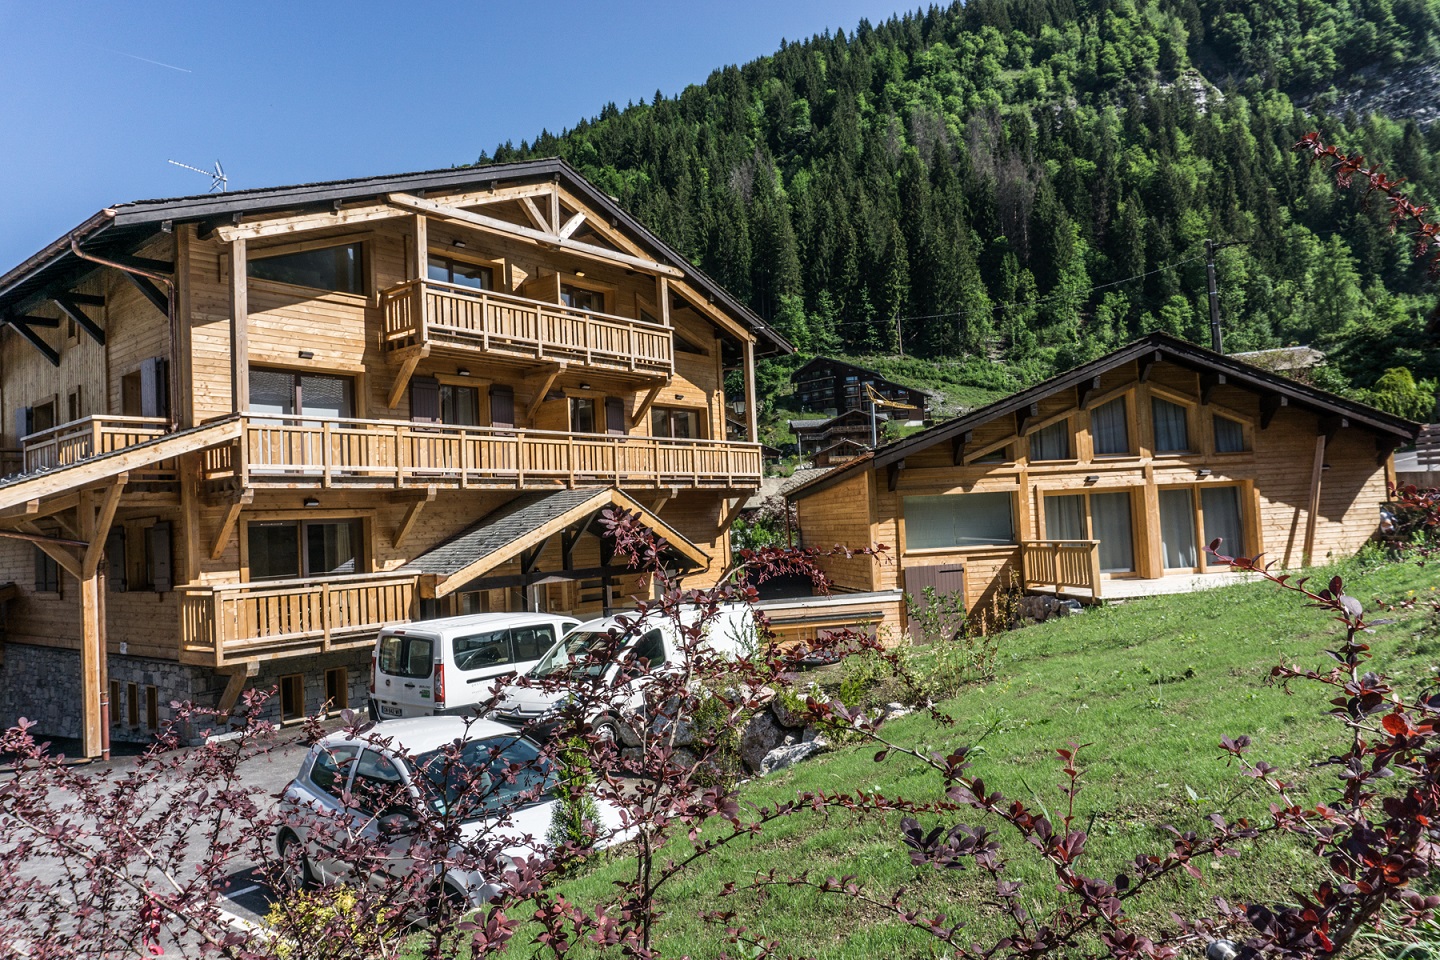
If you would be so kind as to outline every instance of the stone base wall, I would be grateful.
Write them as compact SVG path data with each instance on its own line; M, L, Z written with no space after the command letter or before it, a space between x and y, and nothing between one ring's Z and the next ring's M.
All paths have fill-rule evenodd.
M0 727L9 728L22 716L36 723L35 733L49 737L81 738L81 665L78 651L15 643L0 644ZM174 715L171 702L192 702L203 707L216 707L229 679L208 668L143 657L111 656L108 663L109 679L119 684L119 702L111 702L111 741L145 742L155 735L149 724L149 688L155 688L157 720L162 724ZM303 677L304 711L313 715L326 702L326 670L345 668L349 706L360 711L367 705L371 651L362 650L268 662L246 684L247 689L267 690L279 685L282 677L297 674ZM278 724L282 719L279 693L266 702L262 717ZM132 714L130 684L134 684L135 703Z

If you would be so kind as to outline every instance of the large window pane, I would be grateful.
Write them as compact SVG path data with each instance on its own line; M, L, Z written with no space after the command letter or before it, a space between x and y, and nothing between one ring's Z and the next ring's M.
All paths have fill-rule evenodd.
M307 374L299 376L301 411L306 416L334 417L347 418L352 416L351 391L351 382L349 378L318 374Z
M493 268L473 264L447 257L430 255L427 273L429 279L484 290L493 289Z
M1243 427L1238 421L1216 414L1213 419L1214 427L1215 447L1216 453L1225 453L1242 452L1246 449L1244 431Z
M1157 453L1185 452L1189 450L1187 412L1183 406L1158 398L1152 398L1152 409L1154 425L1155 449Z
M1133 536L1131 513L1131 498L1129 493L1090 494L1093 538L1100 541L1099 558L1102 572L1112 573L1134 571Z
M299 540L299 525L294 522L253 522L248 525L248 555L251 580L282 579L298 578L301 574Z
M594 401L588 398L570 398L570 428L572 432L581 433L595 433L595 408Z
M249 374L250 409L256 413L280 415L293 415L295 411L295 376L291 372L251 368Z
M1238 487L1203 487L1201 493L1205 541L1207 545L1217 539L1223 540L1218 551L1230 556L1243 556L1245 552L1244 534L1241 518Z
M564 305L572 308L603 312L605 307L605 298L602 292L587 289L563 283L561 287L561 299Z
M1067 460L1071 458L1071 436L1068 418L1030 434L1030 457L1031 461L1046 460Z
M1046 538L1054 540L1082 540L1089 539L1086 528L1085 505L1085 495L1052 495L1044 497L1046 529Z
M271 280L320 289L363 294L362 259L362 243L350 244L276 256L251 258L248 263L248 275L254 279Z
M1012 508L1013 495L1008 493L973 493L955 495L904 497L907 549L925 549L1014 543Z
M454 425L474 426L479 424L478 405L478 389L473 387L456 386L441 384L439 388L440 418L442 423Z
M1162 549L1165 569L1192 569L1197 566L1194 504L1191 489L1163 490L1159 492Z
M1131 451L1128 435L1128 422L1125 397L1121 397L1095 408L1091 413L1092 436L1095 455L1122 455Z
M357 572L358 546L360 541L358 521L341 521L337 522L306 522L305 527L306 551L306 576L349 574Z

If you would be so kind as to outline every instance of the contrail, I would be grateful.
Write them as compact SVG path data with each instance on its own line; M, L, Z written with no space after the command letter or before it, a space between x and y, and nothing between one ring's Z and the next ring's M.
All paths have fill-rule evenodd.
M144 62L181 72L189 73L193 73L192 70L176 66L120 51L116 51L112 50L111 52Z

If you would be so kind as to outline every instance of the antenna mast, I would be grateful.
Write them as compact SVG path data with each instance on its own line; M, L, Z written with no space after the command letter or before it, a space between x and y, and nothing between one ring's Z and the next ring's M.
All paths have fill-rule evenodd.
M210 192L225 192L228 181L218 158L215 162L213 170L207 170L171 159L166 161L173 165L211 177L212 181Z

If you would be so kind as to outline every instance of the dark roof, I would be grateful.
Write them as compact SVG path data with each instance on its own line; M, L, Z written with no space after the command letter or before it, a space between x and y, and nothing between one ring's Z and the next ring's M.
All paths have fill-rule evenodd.
M726 290L702 272L559 157L528 161L234 191L225 193L128 202L103 209L0 277L0 315L48 290L70 285L96 268L69 251L72 236L90 253L109 258L130 254L167 224L206 221L229 222L237 215L260 215L312 205L382 197L389 193L448 189L499 181L560 180L644 244L657 250L657 259L683 270L700 288L782 352L793 352L793 347L754 312L734 299Z
M833 417L813 419L798 419L786 421L792 430L816 430L827 427L832 427L847 419L854 420L861 425L868 425L870 415L867 411L857 408L851 408Z
M932 392L904 384L894 380L876 371L856 365L847 361L821 356L813 358L794 371L791 375L791 381L796 382L802 373L819 363L825 363L848 370L863 374L876 380L929 397L934 396Z
M495 553L546 523L574 509L602 499L608 488L601 487L583 487L551 493L528 494L510 502L488 515L474 526L411 561L406 568L445 577L459 572L479 558Z
M954 438L997 417L1013 413L1056 392L1076 386L1108 370L1148 356L1199 371L1223 374L1228 384L1264 394L1279 395L1295 405L1322 414L1346 417L1354 424L1409 442L1416 438L1420 425L1361 403L1338 396L1157 331L1097 359L949 421L886 444L791 492L791 496L806 495L826 488L859 468L887 466L902 460L908 455Z

